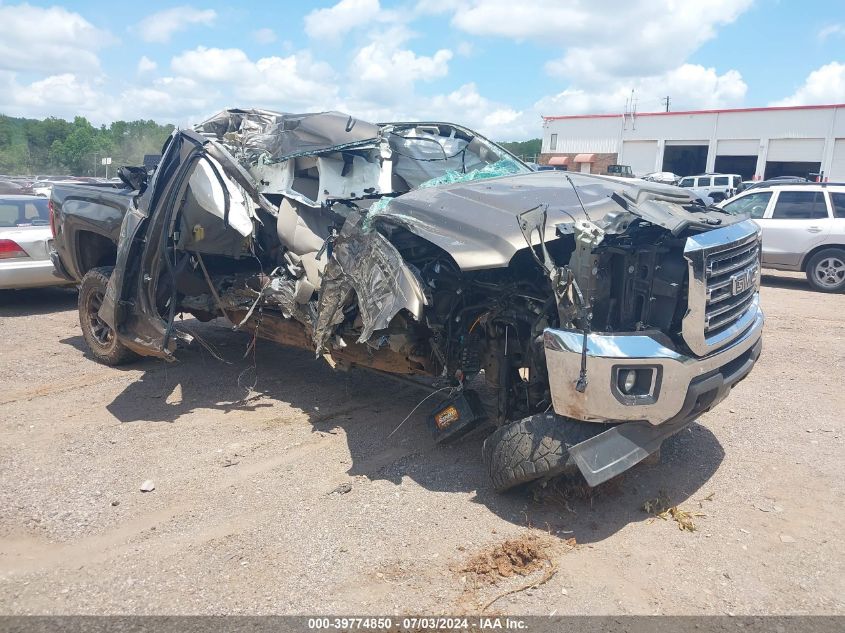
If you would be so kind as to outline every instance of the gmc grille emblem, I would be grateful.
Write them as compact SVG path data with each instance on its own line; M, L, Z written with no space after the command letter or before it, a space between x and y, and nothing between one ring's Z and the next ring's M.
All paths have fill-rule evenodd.
M732 296L738 295L752 288L756 279L757 266L754 265L736 273L731 278L731 292Z

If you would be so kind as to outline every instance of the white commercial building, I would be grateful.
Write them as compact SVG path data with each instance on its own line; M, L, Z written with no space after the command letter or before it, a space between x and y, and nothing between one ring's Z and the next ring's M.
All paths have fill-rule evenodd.
M629 165L636 176L657 171L666 171L685 176L708 172L741 174L744 179L762 179L786 175L845 182L845 104L670 112L557 116L544 116L541 163L565 164L571 170L605 173L608 164Z

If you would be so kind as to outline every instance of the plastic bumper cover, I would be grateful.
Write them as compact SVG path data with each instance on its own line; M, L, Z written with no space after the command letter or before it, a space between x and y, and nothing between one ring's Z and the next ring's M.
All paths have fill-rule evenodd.
M64 285L69 282L57 275L51 260L34 260L22 258L20 259L11 259L0 261L0 289L20 289L60 285Z

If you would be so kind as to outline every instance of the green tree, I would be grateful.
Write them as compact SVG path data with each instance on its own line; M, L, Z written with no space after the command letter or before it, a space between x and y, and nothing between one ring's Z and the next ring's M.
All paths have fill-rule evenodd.
M116 121L107 126L94 127L85 117L77 117L71 122L56 118L40 120L11 117L0 115L0 173L12 175L70 173L76 175L92 175L96 169L98 174L104 173L99 166L99 159L105 156L112 156L112 174L119 165L140 165L145 154L158 153L167 137L174 129L172 125L160 125L153 120Z
M536 138L525 141L501 142L500 144L511 152L524 160L529 161L536 160L536 156L540 154L542 142L540 138Z

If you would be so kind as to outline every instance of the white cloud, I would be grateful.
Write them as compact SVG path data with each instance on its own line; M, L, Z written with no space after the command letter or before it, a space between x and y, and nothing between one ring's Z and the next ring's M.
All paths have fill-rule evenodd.
M97 28L80 15L60 7L42 8L21 4L17 5L0 5L0 22L2 29L0 40L0 70L27 71L41 71L45 73L60 73L64 71L97 70L99 66L98 50L115 42L115 38L107 32Z
M157 67L157 63L144 55L140 59L138 63L137 68L138 73L146 73L154 71Z
M277 40L277 35L272 29L268 28L262 28L253 32L253 36L256 41L261 44L271 44Z
M252 71L253 65L244 51L234 48L229 49L211 48L200 46L195 49L184 52L171 60L171 68L174 73L211 82L233 82Z
M493 139L504 139L525 138L539 132L539 117L535 117L528 113L514 109L508 105L496 102L481 95L473 82L461 86L451 93L437 96L422 104L422 109L428 113L428 118L458 123L476 130Z
M811 72L806 79L803 85L790 96L770 104L774 106L789 106L840 103L845 102L845 64L838 62L831 62Z
M562 57L547 64L547 70L553 75L598 85L610 77L629 77L658 74L669 70L715 36L717 27L732 22L751 5L752 0L697 0L693 2L679 2L675 0L636 0L596 3L589 0L576 0L564 3L557 0L539 0L531 4L532 11L511 0L474 0L456 9L451 23L456 27L474 35L496 36L516 40L543 41L550 46L559 46L565 50Z
M829 38L833 36L841 37L845 37L845 27L843 24L835 23L826 26L819 30L817 37L821 42L825 42Z
M719 108L740 105L747 91L747 86L738 70L731 70L719 75L715 69L691 64L685 64L660 75L640 78L629 81L614 81L599 89L588 90L577 87L570 87L555 95L544 97L535 104L535 110L541 115L556 115L594 113L622 113L633 88L639 112L660 110L660 101L665 95L670 95L672 110Z
M306 34L311 38L325 40L329 42L342 38L345 34L357 28L379 23L400 21L400 16L398 12L382 9L379 0L341 0L331 7L313 10L304 17Z
M409 49L402 47L403 42L408 36L393 29L388 32L373 37L371 42L360 48L354 56L349 66L350 88L355 95L368 97L375 101L383 100L389 103L396 99L406 99L413 93L414 85L419 81L427 82L447 76L449 69L449 62L454 54L448 49L437 50L431 55L420 55Z
M221 93L206 86L202 86L190 79L179 77L161 77L147 85L130 87L121 93L115 103L113 117L122 119L151 118L179 124L187 124L191 119L197 120L200 113L206 113L214 101L222 97Z
M59 116L71 120L76 116L85 116L102 121L113 120L103 106L104 96L93 83L72 73L64 73L48 76L30 83L20 83L14 73L0 70L0 94L4 95L1 109L5 115L41 118L48 116Z
M214 85L218 89L230 94L239 102L254 106L277 107L284 109L316 107L315 108L331 107L331 101L337 93L334 71L328 64L314 60L309 51L300 51L285 57L266 57L253 61L241 49L225 49L198 47L174 57L171 61L171 69L176 76L194 80L204 85Z
M40 109L47 104L54 104L60 107L68 107L85 109L91 106L96 99L97 93L87 81L81 80L73 74L66 73L58 75L49 76L41 80L36 81L27 86L21 86L16 98L17 104L23 107Z
M193 25L211 26L216 19L217 15L215 11L210 9L202 10L187 6L180 6L156 12L146 17L135 26L140 36L144 41L162 43L169 41L175 33L186 29Z

